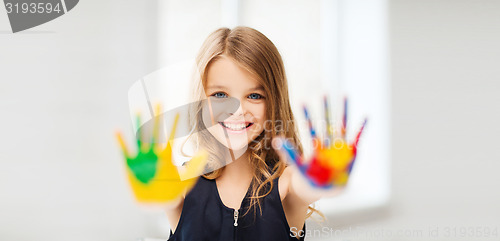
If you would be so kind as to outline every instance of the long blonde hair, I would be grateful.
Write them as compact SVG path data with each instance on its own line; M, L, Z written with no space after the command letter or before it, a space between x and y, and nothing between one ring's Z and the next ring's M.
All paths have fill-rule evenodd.
M261 214L262 212L260 200L269 194L273 186L272 180L281 176L287 165L286 161L280 159L275 151L271 147L271 140L278 135L283 136L294 143L301 154L303 150L299 138L289 100L288 86L282 58L274 44L263 34L252 28L240 26L232 29L226 28L220 28L210 34L204 42L196 58L197 70L199 74L198 84L195 95L199 98L206 98L204 88L207 82L207 71L210 65L222 55L229 57L257 78L264 90L266 98L266 116L268 121L265 122L264 131L248 145L250 151L249 160L254 168L252 182L250 188L250 207L244 215L251 209L255 210L255 206L258 206ZM214 140L209 133L200 131L198 135L198 144L210 152L209 164L220 161L223 157L220 150L224 147L219 142ZM193 124L198 131L206 128L202 122L201 103L194 112ZM206 173L202 176L208 179L214 179L220 176L224 167ZM313 207L309 206L310 212L307 213L306 218L310 217L313 212L318 212L320 216L325 217Z

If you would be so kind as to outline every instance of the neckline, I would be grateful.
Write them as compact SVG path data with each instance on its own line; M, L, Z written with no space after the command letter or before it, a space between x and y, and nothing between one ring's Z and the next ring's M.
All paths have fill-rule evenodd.
M250 184L245 195L240 204L240 205L239 209L232 208L225 205L222 200L217 186L216 179L213 179L213 183L217 196L217 198L219 202L224 208L233 212L234 210L238 210L238 211L242 210L244 201L246 200L250 192L251 187L252 185L252 181Z

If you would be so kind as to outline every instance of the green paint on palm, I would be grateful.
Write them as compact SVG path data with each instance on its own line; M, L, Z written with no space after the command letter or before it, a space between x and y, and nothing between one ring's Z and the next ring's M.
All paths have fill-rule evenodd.
M127 157L127 165L130 169L136 178L141 182L145 184L149 183L154 177L156 175L157 167L158 157L154 150L154 144L155 138L153 137L151 144L147 147L145 147L141 140L142 138L140 124L141 126L140 117L138 114L137 119L137 123L138 129L136 138L137 140L138 154L134 157Z
M136 157L132 158L127 158L127 164L130 169L137 179L141 182L145 184L149 183L150 180L153 179L156 174L157 167L158 157L151 148L146 152L140 151Z

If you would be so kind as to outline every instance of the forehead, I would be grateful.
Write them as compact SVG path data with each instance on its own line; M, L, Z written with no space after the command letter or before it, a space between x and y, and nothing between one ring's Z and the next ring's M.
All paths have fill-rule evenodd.
M209 65L207 73L207 82L205 87L208 89L213 88L224 88L234 90L263 89L259 81L254 75L243 68L230 58L225 56L222 56L216 60Z

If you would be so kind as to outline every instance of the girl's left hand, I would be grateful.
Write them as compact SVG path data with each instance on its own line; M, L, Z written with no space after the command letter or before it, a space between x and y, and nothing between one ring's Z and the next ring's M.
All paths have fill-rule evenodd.
M312 157L307 161L300 155L294 145L289 141L284 138L279 137L274 140L273 146L281 156L286 156L286 159L297 165L299 171L309 182L313 187L330 190L336 187L342 188L346 186L356 158L358 142L364 127L367 121L366 119L357 134L353 142L349 143L346 139L347 99L344 100L344 110L342 126L341 125L340 134L334 134L329 118L329 110L327 100L325 96L325 113L327 125L327 130L323 138L318 137L313 126L306 107L304 107L304 111L305 115L313 141L313 145L314 151Z
M208 155L206 151L202 150L195 155L187 165L187 167L178 169L173 163L172 144L179 119L179 114L177 114L165 147L159 140L159 134L160 116L155 116L151 142L143 142L142 131L140 127L137 132L137 153L134 154L129 151L120 132L117 132L117 140L121 147L127 167L127 175L134 195L137 201L141 203L158 205L166 208L174 204L187 192L192 189L198 177L203 171ZM159 104L155 113L162 113ZM140 125L140 116L137 116L137 121L139 127Z

